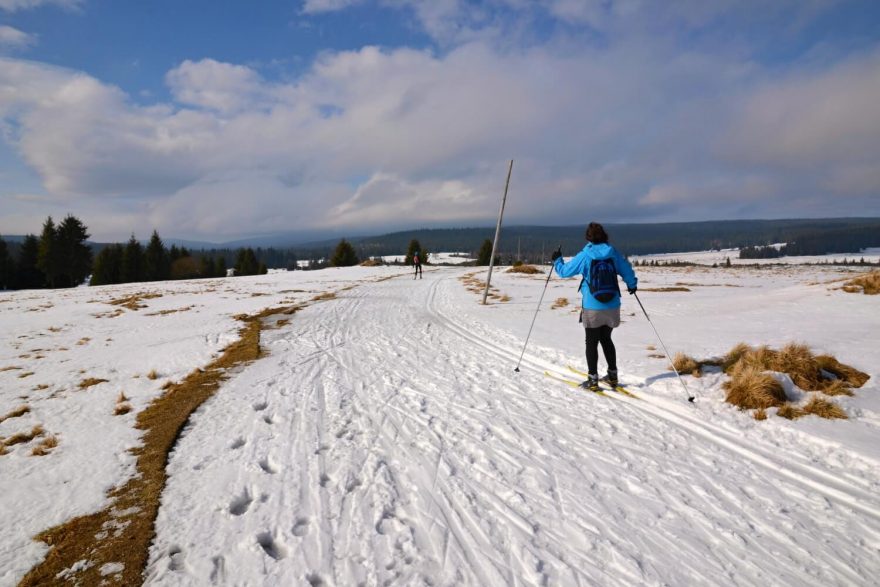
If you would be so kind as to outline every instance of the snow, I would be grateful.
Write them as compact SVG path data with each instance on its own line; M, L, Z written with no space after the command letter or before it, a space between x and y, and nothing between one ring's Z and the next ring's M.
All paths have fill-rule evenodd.
M434 253L428 252L428 262L434 264L444 264L455 265L473 262L475 259L471 257L466 253L444 252ZM402 263L406 260L406 255L392 255L390 256L383 256L382 260L388 263Z
M729 257L731 264L742 265L772 265L776 264L793 265L799 265L841 262L845 259L849 261L858 261L863 258L867 263L880 263L880 248L873 248L865 249L859 253L818 255L812 256L785 256L777 258L759 259L739 259L739 248L705 251L678 253L668 253L645 255L633 255L628 258L633 262L640 261L677 261L694 263L703 265L724 264ZM785 243L778 243L769 245L779 249Z
M646 346L659 344L634 299L624 294L623 323L614 333L622 379L643 400L590 396L543 376L544 369L566 376L566 365L585 368L576 279L550 281L519 373L513 372L546 278L494 271L492 284L511 301L482 306L458 279L468 273L485 278L485 268L427 268L419 281L404 267L349 268L211 280L0 293L0 370L0 393L0 417L25 404L31 412L0 422L0 437L42 426L60 442L46 457L29 456L39 439L10 447L0 463L0 585L14 585L47 551L31 538L43 529L106 506L105 492L133 475L134 415L162 393L161 387L208 363L238 335L235 315L309 300L317 293L336 290L338 298L307 306L282 327L263 332L265 357L238 371L192 417L171 455L146 576L147 585L262 584L605 585L869 585L880 572L880 426L878 297L843 293L838 287L853 268L777 266L771 268L639 267L640 297L670 351L701 357L723 354L738 342L775 346L800 341L872 375L854 397L834 398L851 416L848 421L755 419L723 402L722 373L684 378L698 402L689 405L677 379ZM163 294L115 317L108 301L144 291ZM124 416L112 415L120 390L135 408ZM77 384L88 376L109 380L84 390ZM100 569L109 576L123 569L111 564ZM569 298L568 306L549 309L558 298ZM673 286L691 291L646 291Z

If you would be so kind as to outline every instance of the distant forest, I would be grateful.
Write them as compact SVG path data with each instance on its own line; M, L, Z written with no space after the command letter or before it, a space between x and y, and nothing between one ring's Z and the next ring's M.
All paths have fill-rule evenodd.
M89 236L85 224L69 215L58 227L48 218L40 236L0 238L0 288L65 287L81 283L85 276L92 274L92 284L222 276L228 267L234 267L238 275L265 273L268 268L289 269L316 269L328 266L341 243L336 239L292 246L263 248L223 247L195 250L173 246L168 250L155 232L145 248L134 236L126 243L96 243L85 241ZM769 258L789 255L858 254L863 248L880 247L880 218L839 218L802 220L742 220L654 224L604 224L612 243L625 255L639 255L739 248L741 258ZM413 241L418 241L422 251L464 253L476 258L494 236L494 227L475 228L410 230L378 236L345 238L357 259L405 254ZM571 256L583 248L585 226L511 226L502 229L497 256L502 264L545 262L556 247L561 246L564 255ZM768 245L786 243L779 248Z
M766 246L775 243L789 243L782 249L786 255L810 255L844 253L858 253L861 249L880 246L880 218L851 218L846 219L792 220L744 220L651 224L605 224L611 243L626 255L638 255ZM351 239L360 257L401 254L411 239L418 239L428 250L466 252L475 256L484 240L494 238L494 227L457 229L428 229L399 232L376 237L355 238ZM519 259L528 262L539 262L546 258L560 244L566 257L573 254L585 246L585 225L560 227L518 226L502 228L498 250L503 262ZM318 246L311 249L299 249L302 258L307 258ZM324 243L322 248L330 249L331 243Z

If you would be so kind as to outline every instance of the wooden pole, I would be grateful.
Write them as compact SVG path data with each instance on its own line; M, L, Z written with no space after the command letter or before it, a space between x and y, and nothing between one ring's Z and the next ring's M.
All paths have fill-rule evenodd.
M510 160L506 183L500 209L490 260L489 270L483 297L482 304L486 305L494 265L495 255L499 239L502 221L512 170L513 160Z

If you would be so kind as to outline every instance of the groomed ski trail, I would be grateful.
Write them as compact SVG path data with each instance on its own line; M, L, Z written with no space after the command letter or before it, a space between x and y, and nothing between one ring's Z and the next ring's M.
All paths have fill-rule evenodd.
M265 332L263 344L270 354L232 378L194 417L169 460L169 474L148 569L148 584L475 585L752 585L756 584L859 585L879 572L880 525L867 489L833 482L830 475L799 462L791 474L771 470L776 460L657 399L597 398L543 378L542 370L556 367L527 354L528 372L514 374L516 335L454 319L456 305L474 302L454 279L461 271L427 271L423 280L402 278L363 285L299 312L285 328Z

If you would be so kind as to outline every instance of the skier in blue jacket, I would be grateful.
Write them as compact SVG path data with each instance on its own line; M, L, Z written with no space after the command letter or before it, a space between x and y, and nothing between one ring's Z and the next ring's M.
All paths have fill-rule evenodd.
M612 260L614 272L622 277L630 294L634 294L637 289L637 278L629 261L608 243L608 236L601 224L590 223L586 231L586 238L589 242L579 253L566 263L563 259L560 251L554 252L552 259L555 270L560 277L584 276L580 288L582 299L581 321L585 329L586 347L586 356L588 367L588 379L580 385L592 391L599 391L598 362L598 346L600 342L608 367L607 375L601 379L613 387L618 385L618 374L616 360L616 350L611 339L612 329L619 326L621 300L616 275L612 275L614 292L602 294L596 293L601 298L611 298L603 302L598 299L590 289L591 269L595 261ZM608 267L606 262L601 266Z

